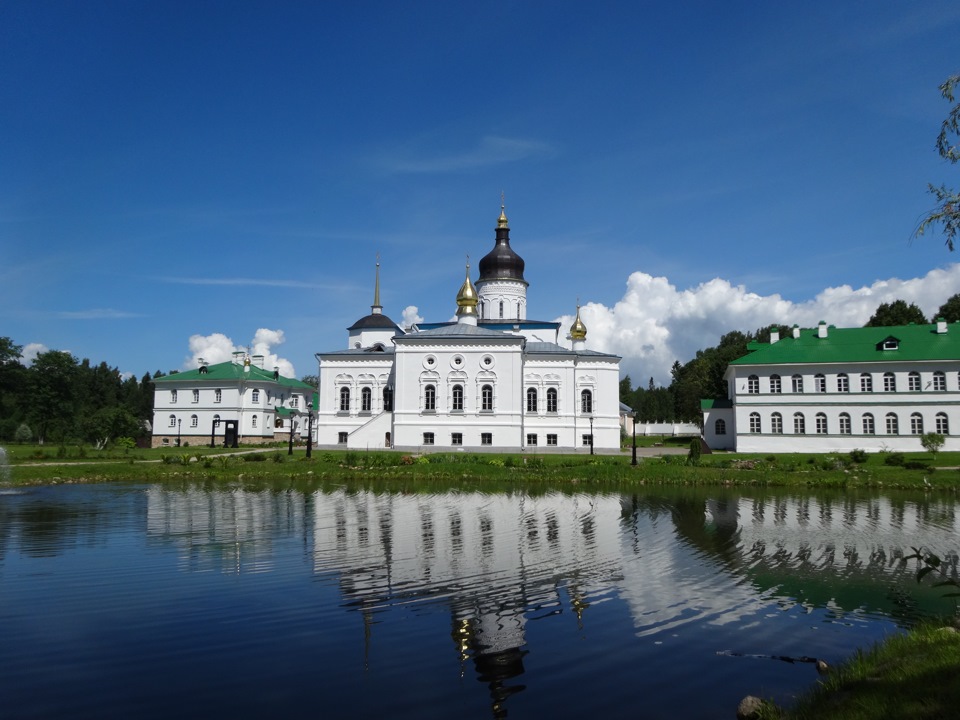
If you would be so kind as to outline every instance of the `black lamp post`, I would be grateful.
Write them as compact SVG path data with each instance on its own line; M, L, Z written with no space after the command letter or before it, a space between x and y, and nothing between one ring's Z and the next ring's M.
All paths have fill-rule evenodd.
M589 417L590 423L590 454L594 456L594 438L593 429L594 419L591 413L590 419Z
M308 405L308 435L306 453L307 458L310 458L312 454L312 429L313 415L312 411L313 407L313 403L311 401Z
M633 442L632 449L632 465L637 466L637 458L636 435L636 420L634 415L632 427Z
M291 413L290 420L288 456L293 454L294 434L294 417Z
M176 444L178 448L179 447L181 446L181 420L179 417L177 420L178 435Z

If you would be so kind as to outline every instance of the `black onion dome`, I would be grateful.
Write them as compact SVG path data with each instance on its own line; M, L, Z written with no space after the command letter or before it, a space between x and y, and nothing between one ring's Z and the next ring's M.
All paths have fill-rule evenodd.
M509 230L506 216L502 209L496 232L496 240L494 248L479 261L479 277L478 282L507 279L526 283L523 275L526 262L510 247Z
M368 329L384 328L399 329L397 325L387 316L380 313L372 313L356 321L353 325L348 328L348 331Z

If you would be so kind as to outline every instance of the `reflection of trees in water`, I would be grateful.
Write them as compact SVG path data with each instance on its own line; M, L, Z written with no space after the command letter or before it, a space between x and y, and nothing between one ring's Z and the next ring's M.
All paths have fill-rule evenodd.
M10 544L16 543L20 551L33 557L52 557L61 555L75 545L100 541L104 532L122 522L129 522L129 503L140 503L139 494L110 495L110 504L96 502L95 490L88 488L56 488L52 487L23 490L5 495L0 505L0 560L4 557Z

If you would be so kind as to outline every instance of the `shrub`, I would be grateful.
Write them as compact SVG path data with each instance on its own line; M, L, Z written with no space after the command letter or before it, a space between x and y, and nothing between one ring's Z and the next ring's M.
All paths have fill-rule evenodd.
M286 458L281 452L277 451L272 454L271 459L274 463L281 463L285 461Z
M867 452L862 449L854 449L849 454L852 462L863 464L867 459Z
M33 435L32 431L26 423L21 423L17 428L15 432L15 440L19 443L25 443L30 441Z
M688 461L692 464L699 464L701 457L701 444L699 438L696 438L690 441L688 457Z
M945 442L945 438L942 434L931 432L922 435L920 439L923 448L935 456L942 448Z
M254 453L241 456L244 462L264 462L267 458L265 454L261 453Z
M932 467L929 463L921 460L910 460L905 462L903 466L905 469L930 471Z
M905 457L903 453L899 452L894 452L887 456L884 460L884 464L890 466L903 466L905 461Z

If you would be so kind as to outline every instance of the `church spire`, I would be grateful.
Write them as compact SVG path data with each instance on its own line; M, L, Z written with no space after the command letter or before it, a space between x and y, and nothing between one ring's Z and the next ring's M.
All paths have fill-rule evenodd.
M382 314L382 306L380 303L380 281L379 277L380 271L380 256L377 252L374 299L371 309L372 314Z

